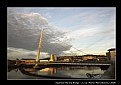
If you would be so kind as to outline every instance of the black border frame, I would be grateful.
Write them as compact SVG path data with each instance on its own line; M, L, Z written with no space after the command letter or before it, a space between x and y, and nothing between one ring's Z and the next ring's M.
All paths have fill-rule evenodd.
M2 53L1 54L0 64L2 69L1 68L0 75L0 81L1 79L3 80L7 80L7 75L6 73L7 69L6 65L7 67L7 51L5 47L6 47L7 43L6 44L7 40L6 38L7 36L7 34L6 35L5 37L3 34L7 33L6 31L7 25L6 21L7 19L7 7L116 7L116 29L117 27L117 20L120 18L117 18L119 11L118 1L114 0L110 1L112 0L107 1L109 0L99 0L101 1L97 0L98 1L94 0L87 0L81 1L73 0L75 1L67 0L59 0L61 1L55 0L50 0L46 1L46 0L41 1L43 0L38 1L32 0L28 0L24 1L20 0L8 0L10 1L6 1L1 5L0 9L2 9L4 10L0 12L2 13L0 13L3 19L1 23L2 26L1 27L2 31L5 31L4 32L4 33L2 32L1 34L1 40L3 45L1 45L2 47L2 49L0 49ZM46 83L49 84L65 84L63 85L69 84L73 84L68 82L77 82L79 84L105 84L100 82L108 82L108 84L110 84L112 83L110 82L115 82L113 83L112 84L116 84L116 83L120 82L119 78L115 78L117 79L115 80L95 80L97 81L93 80L40 80L39 82L37 81L35 82L39 83L41 82L42 84L44 81L45 85ZM117 77L118 77L119 74L120 76L119 71L117 67L116 72L117 73L116 76ZM120 62L118 58L117 56L117 62ZM117 34L121 34L116 32L116 37L117 35ZM34 81L35 80L32 80L28 82ZM117 40L121 39L119 38L117 39L115 40ZM116 63L116 67L117 65L119 63ZM119 56L117 54L115 55ZM21 82L20 82L21 84L23 83ZM4 36L5 38L2 37ZM98 82L100 83L95 83ZM72 83L75 84L77 83ZM118 82L116 82L117 80Z

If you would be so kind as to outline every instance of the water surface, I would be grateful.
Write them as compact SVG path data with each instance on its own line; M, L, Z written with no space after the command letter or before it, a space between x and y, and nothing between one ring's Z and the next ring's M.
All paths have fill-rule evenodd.
M70 78L74 79L72 78L76 79L74 78L83 79L100 79L100 78L104 73L107 70L105 69L101 69L100 67L94 66L88 66L90 67L86 66L63 66L59 67L50 67L41 69L25 68L19 68L13 69L8 72L7 73L7 78L10 79L54 79L52 78L56 79L56 77L62 79L69 78L70 80Z

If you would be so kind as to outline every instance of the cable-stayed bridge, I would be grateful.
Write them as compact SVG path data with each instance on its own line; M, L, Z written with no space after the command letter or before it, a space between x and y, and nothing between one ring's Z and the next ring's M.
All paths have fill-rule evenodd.
M30 59L26 60L19 60L19 64L18 64L18 62L17 61L17 65L23 65L26 66L26 65L29 66L33 66L33 68L39 68L41 66L51 66L49 65L53 66L64 65L70 65L68 66L73 65L79 66L77 65L84 66L109 66L111 65L109 61L105 61L101 62L97 61L86 61L76 62L71 59L69 58L71 57L68 57L68 61L62 60L61 61L55 60L55 57L56 53L57 53L63 50L67 50L66 46L67 48L69 45L65 43L62 44L65 44L65 47L62 45L58 44L59 45L60 45L60 47L56 46L54 46L54 44L55 42L57 46L57 40L58 42L62 42L58 40L60 39L56 39L56 43L55 41L51 44L53 45L50 49L50 47L47 49L48 45L46 38L47 35L47 37L50 36L46 33L44 36L44 29L41 29L40 37L39 38L38 51L37 53L36 60L28 60ZM47 51L50 55L50 59L48 60L46 60L44 61L40 59L41 55L40 57L41 51L44 52L45 52L45 50L47 50ZM88 54L86 53L81 50L76 49L78 48L73 48L80 52L84 54ZM79 56L77 55L76 55L71 51L70 50L71 54L73 54L75 55L70 55L73 56ZM46 48L46 49L42 49L42 48ZM54 47L56 48L53 48ZM21 64L20 63L21 61Z

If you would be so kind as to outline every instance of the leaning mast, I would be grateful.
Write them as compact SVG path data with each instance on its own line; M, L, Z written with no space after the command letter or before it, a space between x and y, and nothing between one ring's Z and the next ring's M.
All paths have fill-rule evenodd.
M38 52L36 58L36 63L39 62L40 50L41 52L42 41L43 33L44 29L41 30L41 31L39 43L38 48Z

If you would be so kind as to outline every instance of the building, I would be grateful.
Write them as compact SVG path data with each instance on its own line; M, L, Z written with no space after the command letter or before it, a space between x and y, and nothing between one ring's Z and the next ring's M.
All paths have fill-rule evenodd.
M83 55L82 58L84 61L108 61L108 60L107 56L103 55L95 55L89 54L91 55L87 54L89 55Z
M109 61L108 57L105 55L97 55L97 57L99 60L100 61Z
M50 58L39 59L39 62L52 62L57 60L56 56L54 54L50 54ZM22 63L35 63L36 61L36 59L20 59L22 60L17 60L17 62Z
M22 60L18 60L17 62L24 63L35 63L36 61L36 59L20 59ZM39 59L40 62L49 62L49 58L45 58L47 59Z
M72 60L74 56L59 56L58 58L57 56L57 61L65 62L69 62L72 61Z
M112 48L107 50L109 52L106 52L106 56L108 57L110 61L115 61L116 57L116 49L115 48Z
M108 57L105 55L99 55L87 54L87 55L73 56L61 56L57 58L57 61L60 61L63 62L61 61L66 62L75 62L88 61L108 61Z
M89 54L87 55L83 55L82 58L84 61L87 60L92 60L96 58L96 55Z

